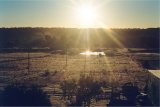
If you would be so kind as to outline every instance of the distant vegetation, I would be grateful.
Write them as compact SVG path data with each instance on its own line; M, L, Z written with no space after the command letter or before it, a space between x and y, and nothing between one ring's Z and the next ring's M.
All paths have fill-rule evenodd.
M82 48L86 46L86 45L92 48L117 48L122 47L115 41L118 41L123 44L124 48L159 48L159 28L139 29L113 29L109 30L105 29L88 29L88 42L86 42L86 37L87 33L86 29L68 28L0 28L0 48L47 48L55 50L56 49L65 49L66 47L71 48Z

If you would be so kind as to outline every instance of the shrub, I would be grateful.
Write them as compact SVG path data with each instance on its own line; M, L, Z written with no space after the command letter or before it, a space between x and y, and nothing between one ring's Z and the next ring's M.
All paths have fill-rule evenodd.
M37 86L33 85L28 87L29 86L19 85L9 85L11 86L7 86L2 93L1 104L3 106L51 106L51 104L49 100L49 97Z

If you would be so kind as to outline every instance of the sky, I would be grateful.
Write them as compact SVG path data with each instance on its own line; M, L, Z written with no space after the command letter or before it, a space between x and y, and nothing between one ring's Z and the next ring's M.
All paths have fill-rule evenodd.
M67 27L72 28L77 27L75 28L88 27L95 27L116 28L141 28L160 27L160 0L0 0L0 27ZM79 13L78 9L82 7L82 5L90 6L94 9L95 9L93 13L97 15L96 19L92 20L93 21L89 20L85 21L81 19L85 16L80 16Z

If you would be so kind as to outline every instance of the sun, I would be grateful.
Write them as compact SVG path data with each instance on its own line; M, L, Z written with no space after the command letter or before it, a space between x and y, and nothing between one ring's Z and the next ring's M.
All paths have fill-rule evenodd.
M89 5L83 5L79 7L78 6L78 10L77 14L78 12L78 17L83 25L90 26L93 22L94 24L94 20L95 21L97 17L97 13L95 8L93 7L95 6Z
M95 17L96 16L95 11L93 7L89 5L84 5L80 7L79 6L78 13L79 11L79 16L82 20L87 21L93 20Z

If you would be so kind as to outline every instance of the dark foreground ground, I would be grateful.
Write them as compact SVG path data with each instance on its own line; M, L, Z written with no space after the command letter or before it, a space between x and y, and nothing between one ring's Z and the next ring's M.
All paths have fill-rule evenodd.
M72 55L57 54L42 52L30 53L28 58L28 53L23 52L9 53L0 53L0 79L1 101L1 105L46 105L63 106L80 105L101 106L132 105L130 106L139 105L146 105L150 106L148 98L141 94L146 92L146 82L148 78L148 72L146 68L152 68L156 69L154 65L159 59L159 53L151 53L147 52L143 53L139 51L133 52L134 50L132 52L127 49L105 49L106 56L87 56L78 54ZM31 101L30 102L26 102L29 98ZM35 103L37 102L43 102L41 103ZM148 62L151 61L152 63Z

